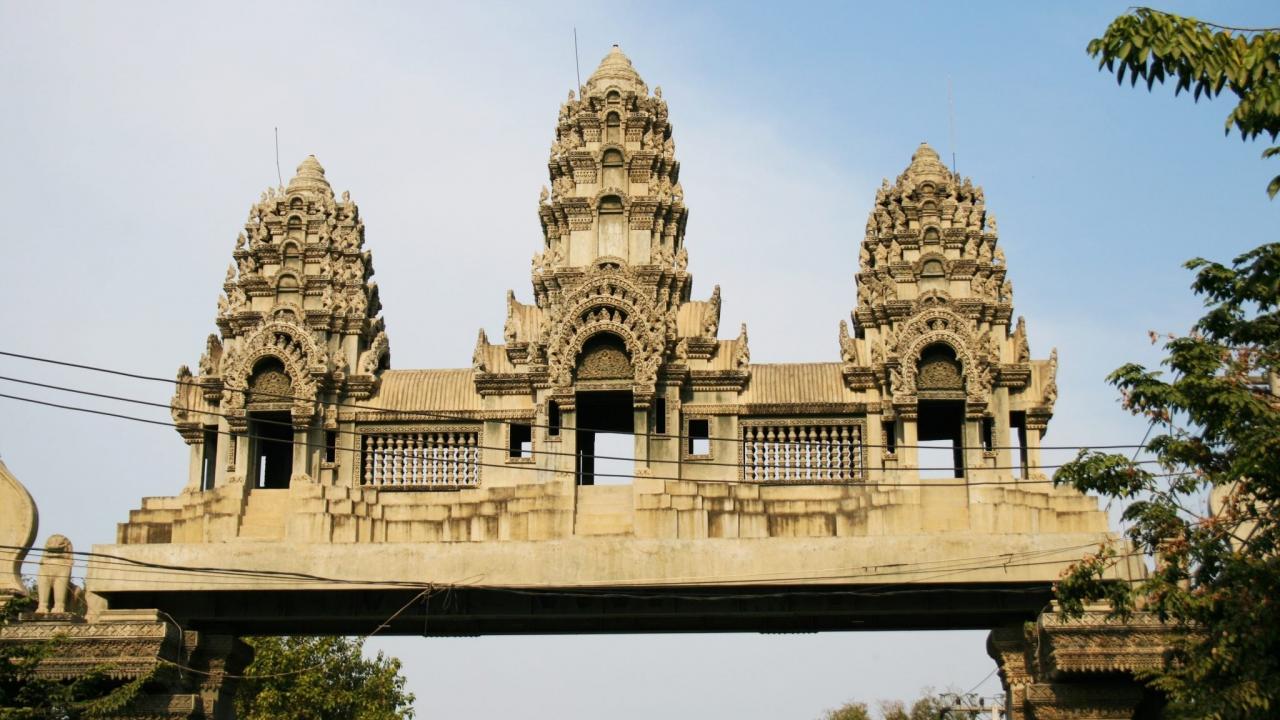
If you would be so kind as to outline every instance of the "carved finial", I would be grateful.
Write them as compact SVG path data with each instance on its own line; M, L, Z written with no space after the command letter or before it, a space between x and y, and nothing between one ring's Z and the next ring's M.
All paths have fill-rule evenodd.
M568 101L571 102L575 100L575 92L572 88L568 92Z
M246 234L242 231L238 234L235 245L235 250L239 251L243 249L247 241Z
M839 326L839 342L842 362L846 364L858 364L858 356L856 340L850 336L846 321L841 320Z
M1058 388L1056 380L1058 369L1058 353L1055 346L1051 351L1048 363L1048 372L1044 388L1043 403L1046 405L1052 406L1056 401L1058 394Z
M504 341L509 344L516 342L518 338L516 322L516 308L517 302L513 290L508 290L507 297L507 314L504 326Z
M655 86L654 93L655 97L659 99L663 98L663 94L661 86Z
M235 262L229 264L227 271L225 276L224 283L229 284L235 281L236 273L237 270Z
M476 345L475 349L473 353L472 364L473 370L477 372L487 372L487 368L485 358L486 353L485 351L489 344L485 330L481 328L478 333Z
M991 212L986 212L986 221L987 229L990 234L997 234L997 223L995 215Z
M73 547L71 541L63 535L56 534L50 536L45 546L37 577L37 613L66 613L71 593L71 573L74 562Z
M550 196L549 190L545 184L541 187L539 201L540 204L546 204Z
M740 329L740 333L737 339L735 356L734 360L736 368L740 370L744 369L749 365L750 359L747 324L742 322Z
M344 190L341 195L342 201L345 204L350 203L350 194L349 190Z
M706 314L704 315L703 334L708 337L713 338L717 337L721 310L721 293L719 285L715 285L711 296L708 302L708 308Z

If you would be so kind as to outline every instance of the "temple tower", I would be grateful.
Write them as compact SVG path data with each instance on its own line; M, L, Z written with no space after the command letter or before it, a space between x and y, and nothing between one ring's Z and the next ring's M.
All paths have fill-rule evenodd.
M950 172L928 144L921 144L905 171L891 185L886 179L878 190L860 251L857 306L852 315L853 335L842 321L840 341L846 377L852 386L868 389L879 397L879 413L868 418L882 427L880 446L869 448L890 477L912 475L920 465L916 445L939 440L952 444L955 476L1010 474L996 470L1014 467L1026 478L1039 463L1038 445L1056 402L1057 353L1054 349L1048 360L1032 361L1023 318L1013 322L1013 290L998 237L995 216L986 209L982 188Z
M171 411L182 435L192 448L192 484L203 490L244 481L250 489L284 489L297 480L311 481L336 468L334 456L339 443L337 401L370 397L390 359L376 283L369 282L373 272L371 253L364 249L364 228L357 205L345 193L337 200L319 162L311 155L302 162L286 188L269 188L251 208L244 229L237 238L219 300L216 322L219 332L210 335L195 377L185 365L180 369Z
M717 335L720 310L719 287L704 301L691 301L692 282L684 240L687 217L667 106L658 87L652 93L620 49L615 45L583 86L560 106L548 166L551 188L543 187L538 207L544 243L532 263L533 305L520 304L510 292L503 346L490 345L482 331L473 358L477 390L486 397L527 392L534 396L540 425L552 426L545 440L563 444L566 456L577 451L579 459L545 463L552 469L575 470L580 480L589 481L594 432L558 433L558 425L634 434L637 471L645 471L651 453L678 458L678 449L643 435L649 433L682 434L667 422L691 391L690 364L706 364L723 354ZM715 380L730 390L744 386L748 359L744 327ZM498 423L485 432L502 433Z

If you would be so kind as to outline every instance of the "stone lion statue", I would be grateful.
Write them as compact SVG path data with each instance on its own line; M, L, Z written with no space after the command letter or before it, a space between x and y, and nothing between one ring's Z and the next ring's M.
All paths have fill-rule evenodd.
M70 577L74 562L72 542L62 534L53 534L47 541L37 576L37 613L65 613L71 593Z

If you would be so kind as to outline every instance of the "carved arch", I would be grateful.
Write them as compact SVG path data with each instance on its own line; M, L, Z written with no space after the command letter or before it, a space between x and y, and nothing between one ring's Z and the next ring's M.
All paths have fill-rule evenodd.
M327 355L308 331L292 323L274 321L263 324L246 337L224 358L222 407L227 413L234 430L244 430L246 395L253 370L263 359L275 359L282 364L292 383L292 412L295 424L306 424L314 414L319 386L318 380L326 371Z
M551 383L564 389L573 385L573 373L578 356L589 339L602 332L613 334L621 340L630 355L634 373L633 382L638 392L648 392L654 387L666 347L667 319L646 293L621 274L596 270L596 277L590 278L566 297L559 310L549 322L548 367Z
M389 366L390 358L389 341L385 331L379 331L370 345L358 358L356 372L362 375L373 375Z
M946 307L935 306L922 312L906 324L898 338L900 367L893 390L895 404L910 403L916 399L917 392L916 377L922 352L931 345L942 344L954 351L957 360L961 365L967 395L970 403L983 405L987 403L992 384L991 370L988 354L970 323Z

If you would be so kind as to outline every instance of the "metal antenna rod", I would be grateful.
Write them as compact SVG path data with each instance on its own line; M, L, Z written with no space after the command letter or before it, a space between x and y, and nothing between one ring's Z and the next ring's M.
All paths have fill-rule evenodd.
M278 180L278 186L283 187L282 175L280 170L279 145L278 126L274 128L275 134L275 156Z
M954 101L951 77L949 74L947 79L948 89L948 100L949 122L950 140L952 159L952 173L958 175L956 167L956 153Z
M576 25L573 29L574 44L575 62L575 72L577 83L576 88L581 88L580 70L579 57L578 42L576 29Z

